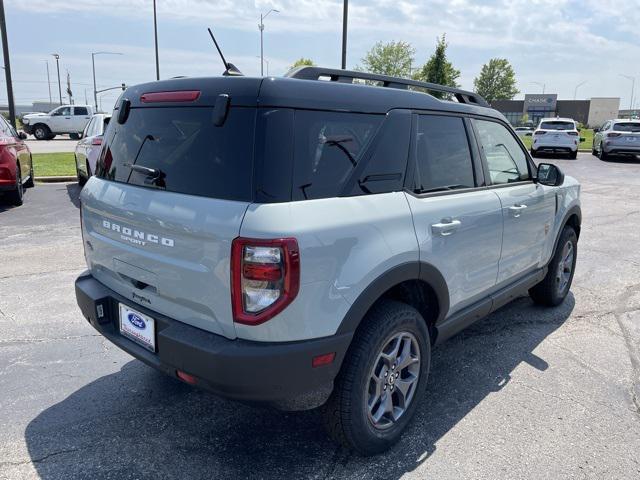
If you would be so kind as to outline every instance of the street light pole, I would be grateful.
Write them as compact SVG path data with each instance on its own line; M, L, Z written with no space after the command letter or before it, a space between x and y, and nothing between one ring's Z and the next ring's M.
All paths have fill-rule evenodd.
M15 106L14 102L12 82L10 66L9 50L8 45L6 23L4 7L4 1L0 0L0 25L3 49L5 75L7 87L7 92L9 112L9 119L11 124L14 128L16 127L15 114Z
M260 19L260 24L258 25L260 33L260 47L261 69L261 76L264 76L264 61L263 38L264 25L263 20L272 12L279 13L279 10L271 9L264 16L261 12Z
M108 52L103 51L99 52L92 52L91 56L92 56L93 81L94 99L95 107L98 112L98 107L97 88L96 84L95 61L95 56L100 54L117 55L123 55L122 53L116 52Z
M628 79L631 80L632 84L631 92L630 107L630 115L633 115L634 97L635 77L623 74L619 74L619 75Z
M156 4L156 0L153 0L153 11L154 29L155 49L156 71L156 79L160 81L159 64L158 41L157 24Z
M49 96L49 101L50 105L52 103L52 99L50 83L50 79L49 70L48 61L45 61L46 65L47 76L47 80Z
M539 82L532 82L530 83L535 84L539 86L542 86L542 94L546 93L545 92L546 86L546 84Z
M577 96L577 92L578 88L588 82L586 81L584 81L575 86L573 99L576 100Z
M56 53L52 54L52 55L56 60L57 74L58 78L59 94L59 102L61 106L62 104L61 83L60 77L59 62L60 55Z
M343 21L342 44L342 52L341 67L343 70L346 69L347 40L348 11L348 0L343 0Z

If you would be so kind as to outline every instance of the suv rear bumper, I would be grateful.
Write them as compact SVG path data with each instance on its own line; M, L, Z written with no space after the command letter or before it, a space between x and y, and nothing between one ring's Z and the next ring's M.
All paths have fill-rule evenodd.
M352 337L352 333L299 342L275 343L255 342L237 339L231 340L166 317L127 300L111 290L85 272L77 278L75 285L77 301L83 314L95 329L117 346L141 361L176 378L178 370L198 378L197 385L224 397L249 402L267 403L286 410L298 410L316 407L325 402L333 387L333 381L337 374ZM156 320L156 353L152 352L119 334L118 302L126 303ZM335 359L331 364L313 368L312 360L315 356L335 352ZM101 305L104 316L98 318L98 310Z

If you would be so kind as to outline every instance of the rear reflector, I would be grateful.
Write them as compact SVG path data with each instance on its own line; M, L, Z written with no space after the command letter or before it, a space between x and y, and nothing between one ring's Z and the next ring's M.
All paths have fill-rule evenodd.
M193 90L191 91L179 91L157 92L146 93L140 96L141 102L146 103L173 102L189 102L197 100L202 92Z
M92 139L91 144L95 146L102 145L102 137L96 137Z
M608 133L606 136L609 138L614 137L618 137L622 135L619 133Z
M178 378L187 383L191 385L195 385L199 382L198 381L197 377L191 375L179 370L176 370L176 374Z
M331 353L324 354L317 356L312 359L312 367L314 368L330 364L334 361L335 357L335 352L331 352Z

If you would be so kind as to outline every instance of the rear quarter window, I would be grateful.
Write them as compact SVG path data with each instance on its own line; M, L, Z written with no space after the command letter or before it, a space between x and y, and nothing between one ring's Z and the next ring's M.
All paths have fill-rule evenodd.
M126 123L110 122L105 134L105 143L96 171L97 176L113 181L131 184L146 188L161 189L174 192L222 199L252 201L252 169L255 108L232 107L223 126L214 126L213 107L132 108ZM131 168L133 164L160 172L162 176L157 179Z

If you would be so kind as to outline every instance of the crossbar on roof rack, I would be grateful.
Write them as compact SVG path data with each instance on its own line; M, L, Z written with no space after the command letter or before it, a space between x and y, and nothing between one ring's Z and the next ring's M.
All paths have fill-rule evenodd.
M459 103L472 104L484 107L491 107L484 98L475 93L452 87L414 80L364 72L336 69L308 66L302 66L289 71L285 76L291 78L311 80L319 80L323 77L327 77L330 81L334 81L344 83L353 83L354 79L368 80L373 81L380 82L382 87L401 89L407 90L409 86L419 87L427 90L452 94Z

